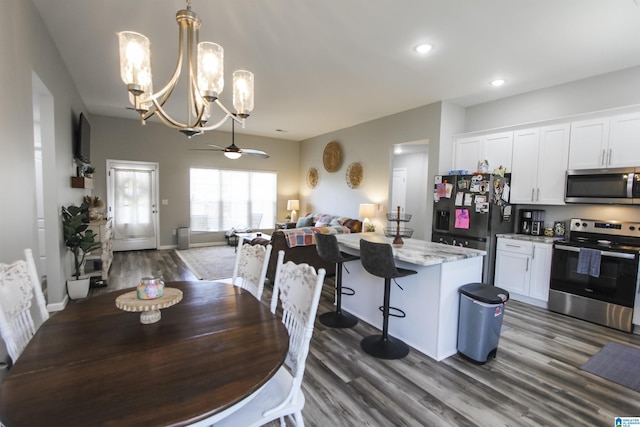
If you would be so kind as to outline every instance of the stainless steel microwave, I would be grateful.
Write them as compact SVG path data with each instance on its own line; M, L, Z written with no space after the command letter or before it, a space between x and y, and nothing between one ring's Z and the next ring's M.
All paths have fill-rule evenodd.
M567 170L565 193L565 202L570 203L613 204L640 204L640 167L638 168L621 168L586 170Z

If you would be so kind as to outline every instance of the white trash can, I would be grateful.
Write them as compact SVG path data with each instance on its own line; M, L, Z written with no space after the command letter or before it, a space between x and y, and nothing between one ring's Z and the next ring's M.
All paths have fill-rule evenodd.
M189 227L178 227L177 231L178 243L178 249L180 250L184 250L189 249L190 243L190 231Z

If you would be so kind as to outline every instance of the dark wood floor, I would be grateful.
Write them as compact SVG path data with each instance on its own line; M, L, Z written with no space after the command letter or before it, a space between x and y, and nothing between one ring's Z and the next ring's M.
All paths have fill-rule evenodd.
M386 361L373 358L360 351L359 341L364 337L375 332L374 328L362 322L352 329L330 329L317 322L308 359L303 387L307 399L303 414L307 426L597 426L613 426L616 416L640 416L640 394L631 390L583 371L579 367L605 344L612 341L640 347L640 337L567 317L515 301L508 301L503 324L510 328L501 335L497 357L484 365L476 365L456 355L439 363L413 350L404 360ZM167 280L195 280L175 252L169 250L116 253L110 273L109 287L91 292L100 293L136 285L130 281L160 269ZM318 314L332 310L333 289L329 279L324 287ZM266 303L271 297L270 287L266 287L263 299Z

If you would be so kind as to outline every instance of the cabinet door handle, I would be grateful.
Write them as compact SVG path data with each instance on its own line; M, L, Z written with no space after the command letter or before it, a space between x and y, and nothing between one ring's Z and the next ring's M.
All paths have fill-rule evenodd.
M609 151L609 155L607 161L607 165L611 165L612 157L612 150L610 147Z
M529 263L530 259L528 257L527 259L526 270L524 271L529 271Z
M606 164L606 151L604 148L602 151L601 166L605 166Z
M540 192L539 188L537 188L536 197L536 201L539 201L539 192Z
M533 246L532 251L532 257L530 258L535 259L535 246Z
M532 192L531 199L532 203L534 200L534 196L535 190L536 189L532 188Z

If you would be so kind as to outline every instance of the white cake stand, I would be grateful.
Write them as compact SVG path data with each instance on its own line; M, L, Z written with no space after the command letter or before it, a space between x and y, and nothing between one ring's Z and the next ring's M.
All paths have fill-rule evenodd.
M183 294L181 290L173 288L164 288L163 296L152 300L137 299L137 290L123 294L117 297L115 303L117 308L130 312L140 312L140 323L145 324L150 324L158 322L161 318L160 309L168 308L176 304L182 300Z

